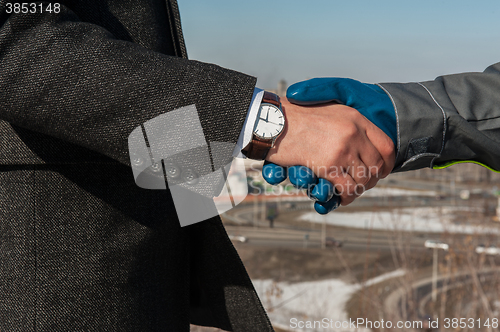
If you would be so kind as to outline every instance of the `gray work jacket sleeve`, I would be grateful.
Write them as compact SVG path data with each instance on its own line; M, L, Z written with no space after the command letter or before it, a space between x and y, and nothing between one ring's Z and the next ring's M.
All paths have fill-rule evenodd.
M388 83L380 84L386 91L391 98L396 111L398 140L395 172L414 170L426 167L439 168L463 161L471 161L483 165L500 172L500 62L489 67L483 73L466 73L442 76L432 81L417 83Z

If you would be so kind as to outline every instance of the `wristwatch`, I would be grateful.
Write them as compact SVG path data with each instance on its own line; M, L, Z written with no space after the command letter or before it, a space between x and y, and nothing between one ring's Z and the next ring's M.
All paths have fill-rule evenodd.
M274 145L275 141L283 131L285 124L285 118L282 109L279 97L275 94L265 91L260 107L253 131L252 140L247 146L243 148L242 153L250 159L261 160L265 159L269 151Z

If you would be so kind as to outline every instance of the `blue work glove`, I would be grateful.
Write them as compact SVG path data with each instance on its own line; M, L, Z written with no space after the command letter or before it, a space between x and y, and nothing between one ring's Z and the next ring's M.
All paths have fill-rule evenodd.
M310 168L303 166L293 166L288 168L266 161L263 166L262 173L265 180L270 184L275 185L280 183L288 177L291 183L297 188L302 189L306 189L309 197L316 201L314 205L315 210L321 214L326 214L335 209L340 205L340 196L335 194L335 189L331 182L321 178L317 178Z
M316 78L294 84L287 89L287 99L292 103L305 106L333 102L337 102L353 108L357 110L393 140L395 148L397 145L397 126L395 110L392 101L382 88L377 85L362 83L353 79L343 78Z
M287 99L293 103L305 106L333 102L337 102L355 108L391 138L397 147L397 127L395 111L390 97L377 85L361 83L355 80L344 78L316 78L310 80L297 83L289 87L287 91ZM308 174L313 172L309 169L304 167L310 172L297 172L298 176L290 176L291 183L298 188L303 187L303 183L316 184L308 190L308 196L315 200L315 210L321 214L325 214L338 207L341 198L334 194L333 184L324 179L312 179ZM277 184L286 179L286 168L272 163L265 163L263 170L264 179L271 184ZM321 192L329 192L327 188L331 188L332 195L324 196L319 193L321 188ZM280 178L275 174L281 174Z

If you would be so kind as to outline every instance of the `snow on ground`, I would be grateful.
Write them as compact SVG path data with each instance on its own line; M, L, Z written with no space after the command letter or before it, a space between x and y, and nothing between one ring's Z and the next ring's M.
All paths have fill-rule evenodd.
M351 331L368 332L372 330L364 328L335 328L336 321L339 327L342 322L350 321L345 311L345 306L352 294L362 288L363 284L351 284L339 279L330 279L318 281L294 283L282 282L274 282L270 280L254 280L253 283L268 313L272 323L292 331L303 332ZM364 286L369 286L391 278L399 277L405 274L404 270L399 269L382 275L364 282ZM298 321L306 322L321 321L332 327L306 328L298 328ZM349 325L344 323L344 327Z
M457 206L455 207L429 207L411 208L395 209L391 211L378 211L356 212L351 213L345 212L334 212L325 216L319 215L314 212L307 213L301 216L301 220L320 223L326 222L327 224L357 228L400 231L444 232L455 233L480 234L487 233L500 234L500 230L495 227L490 227L479 225L466 225L454 224L452 221L454 213L469 211L474 208Z

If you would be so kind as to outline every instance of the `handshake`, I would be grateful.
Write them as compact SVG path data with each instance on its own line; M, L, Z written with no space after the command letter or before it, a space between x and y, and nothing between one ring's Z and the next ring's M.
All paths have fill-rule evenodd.
M349 204L366 190L370 189L376 185L379 179L386 177L394 169L397 140L396 114L391 100L382 87L344 78L318 78L294 84L288 88L286 99L282 98L282 109L286 119L286 126L267 155L263 170L263 178L274 186L289 177L290 182L297 188L306 189L309 197L316 201L314 205L316 211L321 214L326 214L339 206Z

